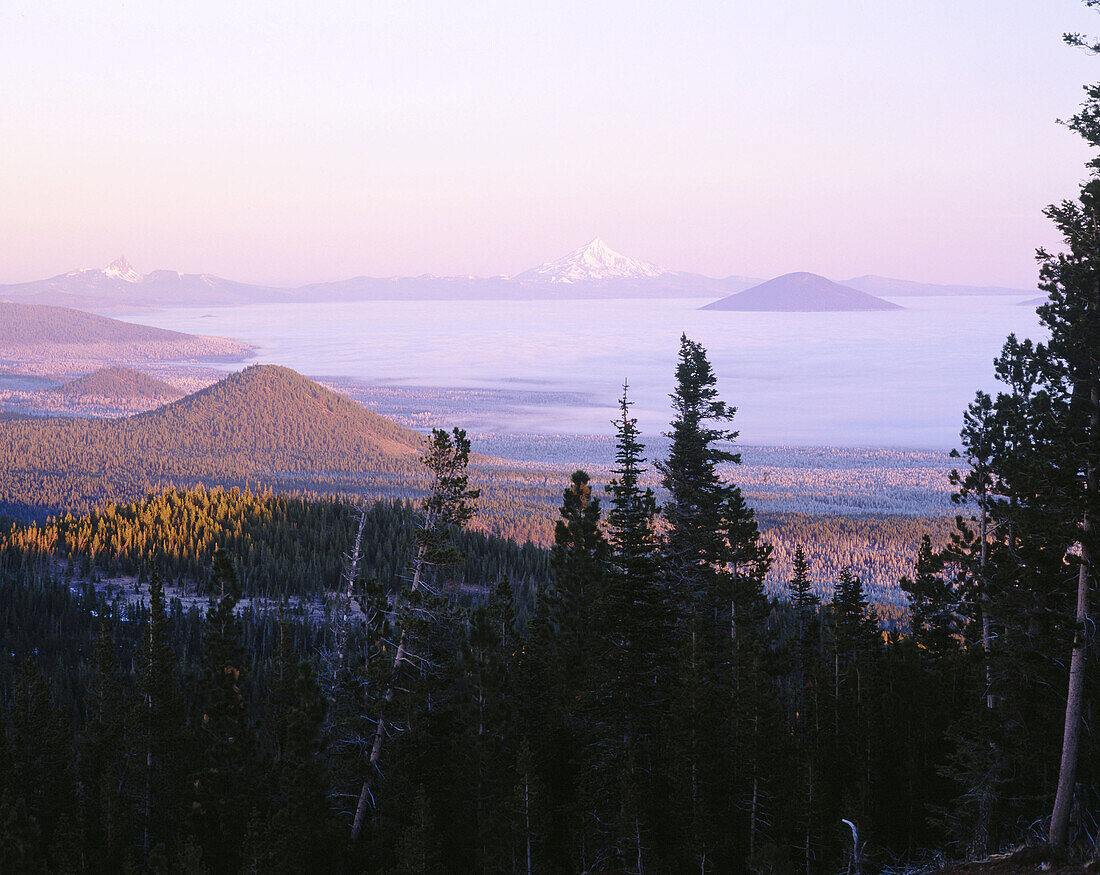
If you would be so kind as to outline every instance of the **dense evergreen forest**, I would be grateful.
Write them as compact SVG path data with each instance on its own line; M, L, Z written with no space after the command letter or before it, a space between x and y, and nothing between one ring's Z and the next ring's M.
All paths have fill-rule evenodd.
M843 564L830 581L811 580L812 557L797 545L781 589L765 586L777 557L739 486L719 472L737 466L732 418L703 347L681 337L666 452L649 459L623 386L610 480L603 490L582 470L563 483L549 553L472 533L483 497L470 475L470 442L459 428L420 439L281 369L257 368L160 411L116 425L4 420L5 501L18 508L20 483L66 503L101 476L156 459L166 480L221 458L214 478L325 471L342 482L374 474L376 461L422 485L415 505L224 489L170 489L33 526L8 522L0 530L0 870L14 872L695 873L897 872L945 857L976 858L1029 841L1048 859L1096 859L1100 825L1100 643L1092 613L1100 535L1100 157L1076 197L1046 210L1065 239L1064 253L1038 252L1047 343L1008 338L994 366L1003 391L977 394L964 414L959 469L951 478L962 513L939 543L922 536L901 587L906 613L882 624L857 573ZM212 415L232 392L269 398L263 425ZM1100 153L1100 84L1067 125ZM146 584L147 599L107 601L96 577L121 571ZM205 594L206 610L186 609L165 587L185 581ZM25 453L43 452L57 479L33 485ZM264 387L291 385L300 417ZM244 606L249 593L272 597L272 610ZM364 467L347 467L350 432ZM322 605L316 613L291 609L304 596ZM264 432L287 427L290 445ZM69 465L91 465L75 481ZM1081 36L1068 42L1100 54Z
M816 596L801 549L784 592L769 596L763 586L773 555L739 489L716 473L731 461L727 410L702 347L683 337L669 453L656 463L666 500L642 484L647 464L624 391L614 478L603 496L579 470L564 491L551 554L468 533L480 496L468 483L469 443L461 431L434 433L421 457L429 487L418 507L384 501L354 508L331 499L219 490L172 491L43 526L9 525L0 552L0 692L4 705L0 754L0 827L11 871L678 872L828 872L858 859L865 871L951 848L961 856L1017 842L1044 817L1057 793L1071 621L1055 590L994 589L992 568L1007 579L988 518L984 567L975 522L961 517L954 540L940 552L925 538L905 588L912 622L887 632L877 623L860 578L843 568L826 603ZM1092 840L1100 751L1088 730L1082 733L1066 844L1079 850ZM148 579L149 601L108 603L90 579L117 571ZM247 593L323 598L324 613L236 610ZM205 613L167 602L164 582L187 578L208 595ZM1097 701L1094 678L1083 691L1089 714ZM976 467L958 479L961 491L974 489Z
M0 567L36 580L58 577L76 585L94 578L128 576L144 583L152 573L207 593L213 554L218 547L233 557L241 596L318 599L337 587L356 534L359 511L349 503L328 498L197 487L186 491L170 489L129 505L110 505L84 516L66 515L42 524L14 524L0 531ZM547 551L477 532L463 531L455 536L463 561L445 569L446 584L485 595L505 576L523 592L534 592L550 577ZM406 502L393 500L372 502L364 508L366 523L361 544L362 572L392 591L399 585L416 530L415 509Z

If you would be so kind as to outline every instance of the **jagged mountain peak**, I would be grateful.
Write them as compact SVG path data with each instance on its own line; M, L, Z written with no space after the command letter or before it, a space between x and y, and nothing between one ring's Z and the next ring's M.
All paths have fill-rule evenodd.
M110 280L119 280L130 283L139 283L143 281L143 275L136 271L130 263L123 255L104 267L98 268L84 268L66 273L63 278L77 279L83 282L100 282L105 279Z
M653 264L633 259L613 250L601 239L597 237L562 258L536 267L517 275L515 279L522 281L569 283L598 280L655 278L668 272Z
M140 282L143 278L141 274L137 272L124 256L121 256L102 269L104 274L129 282Z

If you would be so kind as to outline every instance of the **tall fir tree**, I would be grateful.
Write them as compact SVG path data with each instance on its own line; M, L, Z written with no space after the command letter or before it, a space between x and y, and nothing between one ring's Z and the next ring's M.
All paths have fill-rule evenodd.
M17 826L13 831L33 841L31 858L44 856L61 831L71 832L75 811L76 791L73 770L73 726L54 700L48 680L40 667L29 658L23 662L15 679L6 729L11 787L19 791L26 808L12 819L17 822L25 818L21 829Z
M310 662L294 650L288 619L283 608L278 619L278 648L268 667L269 689L263 735L262 762L265 774L256 791L255 805L244 844L243 869L252 872L287 873L336 868L340 856L335 851L341 844L328 811L329 774L324 761L326 704Z
M875 664L880 653L881 637L861 579L845 566L838 576L829 612L832 629L833 663L833 779L837 789L837 799L843 815L865 826L873 805L870 762L871 742L869 726L870 706L875 700Z
M1037 311L1049 340L1038 343L1009 336L994 367L1005 388L994 400L990 414L1002 439L994 447L988 467L998 500L993 510L1000 524L992 595L988 608L1001 621L1000 656L1003 669L992 691L1004 719L1015 709L1024 729L1043 741L1032 749L1032 763L1020 763L1031 776L1025 793L1039 802L1029 813L1038 818L1038 805L1049 806L1048 841L1058 847L1070 842L1073 811L1094 806L1100 792L1100 778L1092 764L1098 761L1097 740L1085 715L1092 709L1095 686L1087 682L1086 665L1098 652L1090 605L1096 585L1096 557L1100 555L1100 221L1100 157L1093 157L1077 198L1049 206L1045 211L1063 238L1063 252L1038 251L1040 286L1049 298ZM1066 124L1094 150L1100 150L1100 85L1090 85L1082 108ZM1036 709L1015 689L1014 676L1065 691ZM1055 707L1061 716L1060 745L1044 719ZM1065 38L1070 44L1100 53L1100 47L1073 33ZM1060 570L1067 565L1075 569L1072 578ZM1047 778L1057 762L1057 781ZM1032 654L1042 655L1023 672ZM981 455L968 445L968 455Z
M793 562L792 577L789 584L790 598L792 604L798 612L804 612L812 609L819 604L820 600L814 592L812 583L809 578L809 568L803 547L800 543L796 548Z
M657 465L668 499L662 511L666 525L661 552L662 577L675 597L680 644L676 712L682 738L674 764L680 791L689 801L681 831L688 858L701 868L736 866L753 853L762 820L761 800L768 792L752 752L759 750L768 698L767 680L761 676L767 606L762 584L770 564L771 547L761 540L755 519L738 486L723 478L718 466L738 464L741 456L730 448L738 433L728 427L736 411L718 397L716 377L702 345L683 336L680 341L668 458ZM740 831L725 828L735 808L750 812Z
M429 491L422 504L423 511L412 568L412 578L396 599L394 626L397 636L390 677L372 704L376 715L366 765L351 826L350 841L355 844L361 835L372 799L371 787L381 769L383 746L388 735L395 693L406 688L404 682L411 663L430 660L430 654L414 654L410 648L418 639L427 646L438 645L443 641L425 633L435 620L451 613L450 599L430 591L429 577L433 570L453 565L463 557L455 542L456 535L474 517L480 490L470 488L468 471L470 443L463 429L454 428L451 433L438 429L433 430L421 459L431 476ZM406 696L404 711L426 705Z
M179 667L170 643L170 628L163 583L155 568L150 575L148 616L136 655L137 714L134 721L138 727L142 775L140 794L141 850L147 864L154 855L174 852L182 816L187 809L182 790L191 752L183 740L184 710L180 695Z
M655 519L658 507L652 489L643 485L645 458L635 418L631 416L628 388L624 383L619 409L614 476L606 488L611 498L606 524L610 553L607 580L597 610L595 639L600 642L594 667L594 695L590 698L591 764L587 794L593 807L592 818L607 864L627 872L644 871L656 844L653 832L658 826L651 805L657 766L657 735L665 705L667 670L666 647L669 606L659 581Z
M82 737L80 760L84 828L90 839L89 862L94 866L103 868L122 867L125 849L134 844L133 826L137 819L131 805L132 787L129 779L129 764L139 752L133 747L137 728L129 719L131 706L126 697L126 680L121 669L117 642L111 628L113 617L108 614L99 625L94 644L94 673L89 684L87 699L88 720Z
M549 618L555 630L561 683L574 697L586 680L596 645L594 622L596 608L603 597L609 552L609 546L601 527L601 508L599 498L594 496L588 473L578 470L572 474L570 487L564 491L560 517L556 522L551 559L553 582L548 595Z
M671 396L674 415L671 427L668 459L656 465L669 496L662 511L668 525L662 549L663 572L686 607L713 599L716 575L731 571L739 582L737 595L756 611L763 597L759 587L769 564L770 549L760 541L752 511L745 504L739 487L720 478L718 464L739 464L741 455L727 448L739 433L725 427L737 411L718 398L717 379L702 346L682 335L674 391Z
M200 838L205 863L213 872L233 872L239 870L241 848L257 791L254 768L257 755L249 712L248 679L248 662L243 642L243 627L236 611L240 594L237 574L228 555L220 549L214 552L210 582L211 598L203 631L201 672L197 700L199 712L195 719L200 745L198 769L194 781L194 815L198 821L196 833Z
M955 588L944 572L944 558L933 550L930 537L925 534L918 549L913 578L901 578L900 587L908 598L910 613L910 632L915 645L933 661L943 660L956 649L955 636L959 633L958 602Z

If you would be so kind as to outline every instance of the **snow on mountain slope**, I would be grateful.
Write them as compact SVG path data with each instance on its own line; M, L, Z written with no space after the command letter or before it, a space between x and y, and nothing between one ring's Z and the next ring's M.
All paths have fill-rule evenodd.
M226 280L210 274L186 274L169 270L157 270L145 275L138 272L123 256L105 267L80 269L42 280L0 286L0 301L69 307L102 311L138 306L223 306L286 299L286 291Z
M142 282L143 276L135 270L124 256L120 257L103 269L103 273L108 276L132 283Z
M80 279L86 282L92 282L106 280L119 280L129 283L140 283L144 278L140 273L136 271L124 256L120 257L105 267L99 268L85 268L70 272L61 277L52 278L56 281L66 278Z
M587 244L558 260L546 263L517 275L512 279L522 282L575 283L589 281L656 278L670 273L652 264L633 259L612 250L601 239L597 238Z

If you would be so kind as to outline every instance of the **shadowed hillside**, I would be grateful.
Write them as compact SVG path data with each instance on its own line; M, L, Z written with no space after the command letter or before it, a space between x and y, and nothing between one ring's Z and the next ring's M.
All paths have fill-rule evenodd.
M252 351L248 345L232 339L188 334L126 322L62 307L0 302L0 362L5 362L12 371L33 374L85 373L106 365L129 364L148 361L215 359L239 361Z
M62 307L0 302L0 345L30 345L44 343L68 344L109 343L144 341L179 341L190 337L184 333L135 324Z

